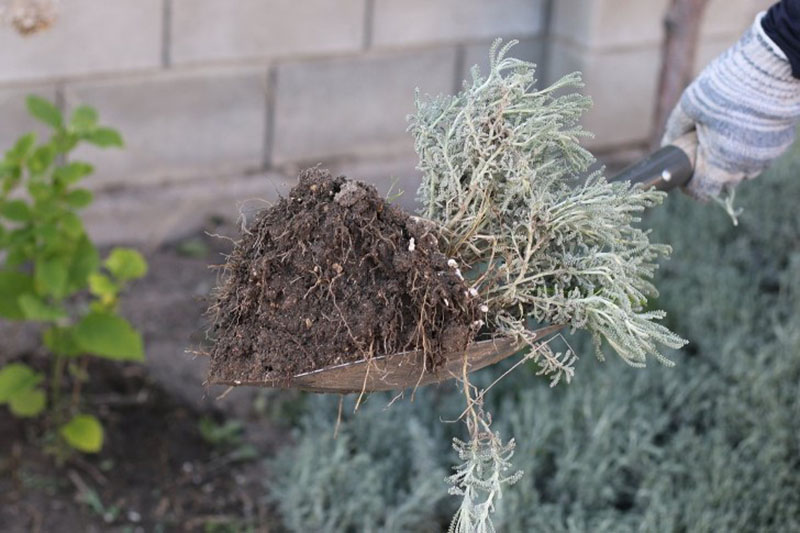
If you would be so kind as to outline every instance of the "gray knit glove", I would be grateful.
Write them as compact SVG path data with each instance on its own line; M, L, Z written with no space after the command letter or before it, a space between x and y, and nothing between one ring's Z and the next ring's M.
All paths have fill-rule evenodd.
M761 25L762 13L757 16L754 24L737 43L709 64L684 92L678 105L671 113L662 143L667 145L685 133L696 130L698 142L694 175L686 190L691 196L703 200L718 196L724 190L730 191L742 180L756 177L787 149L794 141L796 125L800 119L800 80L792 77L790 65L781 49L765 34Z

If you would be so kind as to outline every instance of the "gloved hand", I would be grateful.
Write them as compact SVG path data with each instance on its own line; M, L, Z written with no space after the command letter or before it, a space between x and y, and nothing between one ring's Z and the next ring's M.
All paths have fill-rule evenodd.
M792 77L791 67L784 53L764 32L761 25L763 13L756 17L755 23L736 44L710 63L684 92L679 103L670 115L662 144L667 145L684 134L696 129L698 141L694 176L685 189L692 196L703 201L718 196L723 190L732 188L744 179L756 177L787 149L795 140L795 127L800 119L800 79Z

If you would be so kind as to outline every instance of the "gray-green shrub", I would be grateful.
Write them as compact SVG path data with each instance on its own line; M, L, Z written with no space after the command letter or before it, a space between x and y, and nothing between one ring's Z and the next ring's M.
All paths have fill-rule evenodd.
M526 472L521 481L504 492L495 520L498 531L633 532L800 531L800 223L795 200L800 197L800 148L757 181L740 186L739 205L745 209L736 228L722 210L673 194L664 209L655 210L647 220L656 241L670 243L675 251L655 280L661 291L657 306L668 311L668 327L691 341L684 350L669 354L678 366L633 369L614 359L602 365L589 356L580 360L573 385L552 389L531 371L513 372L487 395L487 409L496 414L495 427L507 438L517 438L514 466ZM335 441L337 399L313 398L295 439L273 463L275 479L270 493L292 531L408 531L445 529L457 502L446 496L445 477L457 458L442 443L460 431L460 425L439 423L458 414L461 399L443 387L420 392L413 403L401 399L388 408L389 397L373 395L366 408L344 418ZM592 351L586 338L569 339L578 353ZM488 380L501 369L479 372L477 380ZM421 457L430 462L421 476Z

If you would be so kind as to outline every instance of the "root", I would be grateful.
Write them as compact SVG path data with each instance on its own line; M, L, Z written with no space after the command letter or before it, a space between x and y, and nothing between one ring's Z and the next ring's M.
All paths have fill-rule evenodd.
M356 409L367 390L367 379L375 379L374 357L417 349L423 353L422 369L415 390L425 374L443 362L445 352L465 348L467 334L478 316L477 303L439 249L439 239L429 226L416 222L380 198L372 188L341 178L332 178L323 170L313 169L301 175L300 184L274 206L263 211L250 221L219 274L219 284L208 312L212 318L211 374L218 380L260 381L267 374L272 380L339 363L366 359L368 372Z
M339 428L342 420L342 413L343 409L344 395L340 395L338 406L338 411L336 423L334 429L333 438L336 439L338 435Z

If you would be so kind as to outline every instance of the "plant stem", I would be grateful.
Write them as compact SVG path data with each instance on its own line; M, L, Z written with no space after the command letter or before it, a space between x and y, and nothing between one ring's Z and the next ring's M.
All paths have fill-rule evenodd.
M61 407L61 391L64 369L66 361L65 357L62 354L54 353L55 361L52 367L51 386L52 410L56 423L60 422L63 415Z
M73 410L78 410L82 386L82 385L87 375L87 371L89 359L87 356L83 356L80 361L79 375L75 379L73 386L71 402L71 406Z

